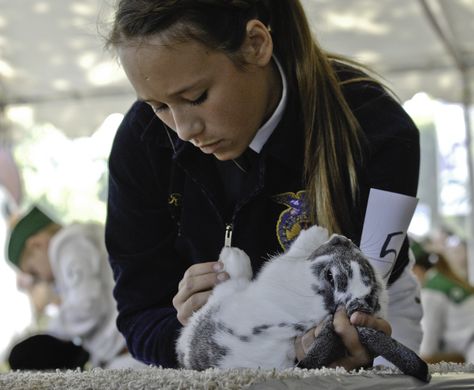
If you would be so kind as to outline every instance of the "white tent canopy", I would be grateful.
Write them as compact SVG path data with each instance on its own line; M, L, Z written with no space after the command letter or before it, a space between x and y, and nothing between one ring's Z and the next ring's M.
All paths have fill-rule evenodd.
M102 52L102 43L97 34L97 22L107 16L110 10L109 0L20 0L16 1L0 0L0 74L2 86L2 101L11 102L50 99L61 99L65 96L76 97L123 93L127 88L126 82L114 63L109 62L109 54ZM430 92L435 96L453 100L459 99L455 91L456 79L449 71L455 66L452 58L435 32L419 0L302 0L316 34L326 49L349 55L368 63L397 83L396 88L404 98L421 89ZM474 0L427 0L426 3L432 11L452 44L468 66L474 66Z
M133 99L133 93L118 65L103 48L103 42L98 33L97 23L105 21L110 13L112 0L0 0L0 105L31 103L35 105L36 120L50 120L64 131L74 136L94 131L107 111L124 111ZM452 54L434 29L422 4L426 2L457 55L472 74L474 59L474 0L302 0L314 30L324 49L350 56L371 66L388 80L389 84L403 101L411 97L417 92L425 91L434 97L452 101L462 101L462 79Z
M435 22L442 28L442 33L458 56L471 71L474 67L474 0L433 0L429 1L411 0L356 0L352 1L342 0L305 0L305 4L316 32L324 48L351 56L368 64L388 79L397 95L404 101L410 98L417 92L424 91L436 98L452 101L462 101L462 81L453 56L440 36L435 30L424 3L435 18Z
M0 102L3 106L27 104L33 109L33 120L37 123L48 122L72 136L89 135L97 129L107 115L113 112L124 112L133 100L133 94L119 66L103 48L103 42L98 33L98 21L105 17L110 10L110 5L100 0L0 0Z

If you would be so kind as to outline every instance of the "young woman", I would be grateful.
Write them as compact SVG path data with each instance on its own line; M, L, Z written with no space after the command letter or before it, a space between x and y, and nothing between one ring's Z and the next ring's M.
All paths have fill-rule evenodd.
M227 277L216 260L224 242L242 249L251 257L255 273L269 255L285 250L301 229L316 223L359 242L369 189L374 188L415 196L417 188L419 163L419 134L410 118L379 84L341 58L322 51L313 39L301 4L295 0L264 1L248 0L121 0L118 4L115 20L108 42L116 50L127 75L138 97L119 128L110 157L110 181L106 240L116 281L115 293L119 311L118 325L135 357L146 362L171 367L176 365L174 342L180 329L193 312L205 303L214 286ZM417 286L408 269L407 245L403 246L389 281L393 336L415 350L419 348L421 307L415 300ZM350 352L348 357L334 364L352 368L368 365L370 359L358 340L354 325L363 324L390 333L390 323L358 312L350 318L342 311L336 313L334 325ZM314 331L310 331L301 339L295 340L297 358L302 357L314 337Z

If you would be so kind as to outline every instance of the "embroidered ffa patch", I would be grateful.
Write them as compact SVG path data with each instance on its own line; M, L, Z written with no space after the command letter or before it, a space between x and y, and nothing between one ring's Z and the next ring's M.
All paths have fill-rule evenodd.
M307 229L310 225L310 221L306 198L306 191L303 190L296 193L290 192L275 195L271 198L276 202L288 206L280 215L276 225L276 232L277 238L283 250L287 250L302 229Z

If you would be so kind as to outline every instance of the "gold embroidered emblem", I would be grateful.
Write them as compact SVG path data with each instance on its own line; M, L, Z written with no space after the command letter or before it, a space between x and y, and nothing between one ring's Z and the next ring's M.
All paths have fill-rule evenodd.
M182 194L176 193L171 193L169 196L168 200L168 204L171 206L177 207L180 205L181 195Z
M310 225L310 221L306 198L306 191L303 190L296 193L290 192L275 195L271 198L276 202L288 206L280 215L276 225L276 232L277 238L283 250L287 250L295 238L297 237L301 230L308 228Z

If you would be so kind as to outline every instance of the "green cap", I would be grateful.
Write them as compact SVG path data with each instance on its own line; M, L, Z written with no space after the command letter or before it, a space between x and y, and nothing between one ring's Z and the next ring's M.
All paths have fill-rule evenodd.
M35 234L42 229L52 223L55 222L36 206L33 206L31 210L18 220L11 232L8 242L8 258L13 265L19 268L20 257L28 238Z

